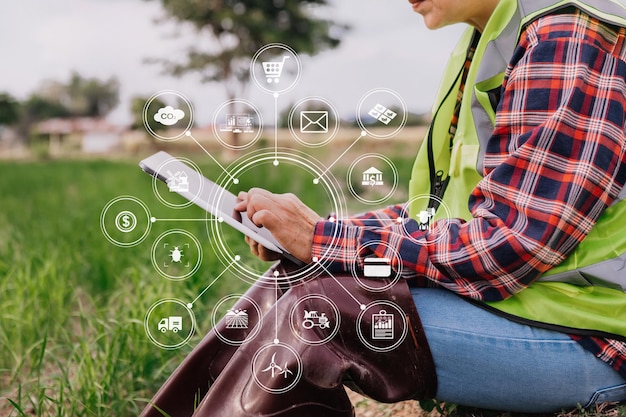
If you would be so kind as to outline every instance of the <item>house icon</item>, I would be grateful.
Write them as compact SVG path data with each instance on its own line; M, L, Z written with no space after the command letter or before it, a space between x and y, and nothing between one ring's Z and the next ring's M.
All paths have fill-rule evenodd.
M379 170L374 167L371 167L362 173L362 185L367 185L371 186L382 185L384 184L383 179L383 173Z

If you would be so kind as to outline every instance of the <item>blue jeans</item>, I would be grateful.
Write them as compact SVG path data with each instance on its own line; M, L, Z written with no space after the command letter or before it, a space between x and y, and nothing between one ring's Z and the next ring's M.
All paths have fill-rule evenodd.
M516 323L489 312L467 302L446 290L436 289L412 288L412 292L434 359L438 380L437 400L480 408L534 413L559 411L573 408L578 405L589 406L596 403L626 400L626 381L608 365L583 348L565 334Z

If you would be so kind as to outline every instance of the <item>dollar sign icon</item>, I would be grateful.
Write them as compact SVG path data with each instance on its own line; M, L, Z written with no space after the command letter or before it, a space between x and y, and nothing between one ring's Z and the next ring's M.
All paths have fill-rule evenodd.
M116 216L115 220L115 224L118 230L124 233L128 233L132 231L136 227L137 223L137 218L132 212L128 211L122 211Z

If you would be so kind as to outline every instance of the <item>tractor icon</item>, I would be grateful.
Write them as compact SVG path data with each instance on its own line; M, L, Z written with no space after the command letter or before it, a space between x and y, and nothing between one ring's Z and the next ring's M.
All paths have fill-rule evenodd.
M330 322L325 313L318 314L318 311L310 311L304 310L304 319L302 324L305 329L310 329L316 326L322 329L326 328L330 328Z

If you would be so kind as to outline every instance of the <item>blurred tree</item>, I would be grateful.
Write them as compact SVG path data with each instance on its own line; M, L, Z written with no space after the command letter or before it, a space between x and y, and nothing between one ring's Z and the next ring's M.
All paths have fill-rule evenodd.
M144 129L144 108L149 99L148 97L133 97L131 100L131 111L133 119L131 129ZM166 129L166 126L158 122L152 117L148 117L147 122L152 131L157 132ZM165 103L157 98L155 98L152 104L157 108L161 108L166 106Z
M115 76L103 81L93 78L84 78L79 74L73 73L70 78L62 93L61 102L72 116L102 117L109 113L119 102L119 83Z
M14 97L7 93L0 93L0 126L7 126L14 125L19 119L19 112L20 104Z
M119 103L119 83L115 77L103 81L93 78L85 78L74 72L66 84L55 80L45 80L38 90L30 96L24 104L25 115L29 120L38 121L53 117L67 118L72 117L104 117Z
M176 76L180 76L193 72L199 73L203 82L220 82L224 87L229 100L242 97L249 78L249 67L252 56L266 44L280 42L288 43L297 53L312 55L322 50L339 46L340 36L349 27L334 22L316 17L316 9L329 4L326 0L159 0L169 18L181 24L190 24L199 33L199 38L209 40L190 47L184 62L174 62L168 59L151 60L163 64L166 72ZM200 44L206 45L206 49L201 49Z
M36 92L30 95L21 105L21 110L19 118L19 134L24 141L28 140L33 126L40 121L51 118L94 117L104 117L119 103L119 83L115 77L102 81L95 78L86 78L74 72L66 83L54 80L47 80L43 82Z

